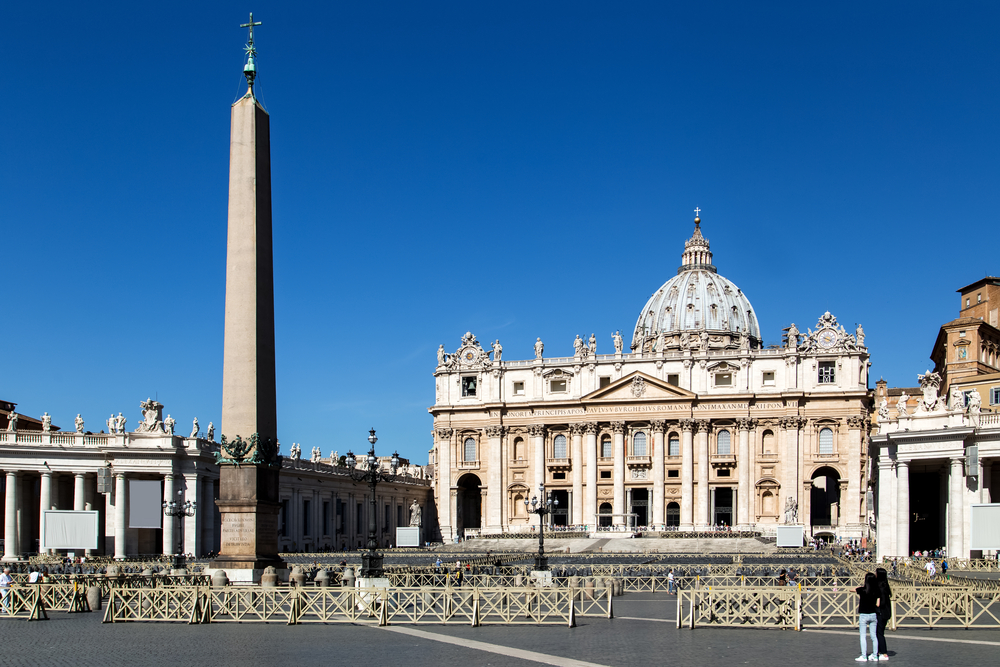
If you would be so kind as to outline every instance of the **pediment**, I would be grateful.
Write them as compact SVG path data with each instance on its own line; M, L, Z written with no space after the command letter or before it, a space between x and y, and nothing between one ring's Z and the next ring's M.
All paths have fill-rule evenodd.
M691 401L697 398L696 394L641 372L636 371L608 385L582 397L580 401L623 402L677 400L686 400Z

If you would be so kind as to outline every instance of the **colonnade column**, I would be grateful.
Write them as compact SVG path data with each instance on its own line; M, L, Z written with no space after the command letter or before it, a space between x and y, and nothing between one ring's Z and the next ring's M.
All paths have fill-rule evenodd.
M709 452L709 434L710 422L706 420L697 420L698 456L698 498L696 516L696 526L709 526L713 523L710 516L709 497L709 471L710 467Z
M964 552L963 543L964 532L963 528L964 518L963 502L964 492L964 460L960 458L950 459L948 509L947 556L954 558L967 558L969 554Z
M487 483L488 493L485 499L486 505L486 521L483 525L491 530L500 531L502 526L501 511L503 496L502 472L503 468L502 453L502 437L506 428L502 426L489 426L485 429L488 440L488 472Z
M653 483L652 506L652 517L646 521L655 529L662 529L665 523L664 496L664 436L666 425L664 420L653 420L651 424L653 435Z
M545 438L546 430L545 426L539 425L533 425L529 427L529 432L532 437L533 454L534 462L534 487L528 495L537 494L539 485L543 484L545 479Z
M122 560L126 558L126 510L127 486L125 473L119 473L116 475L115 504L115 525L114 529L115 539L115 559Z
M442 541L447 544L452 541L453 516L451 512L451 441L453 429L449 428L440 428L436 430L438 455L437 465L438 487L437 491L439 512L439 521ZM350 528L353 524L353 518L355 511L353 500L347 510L348 514L345 518L345 529L349 536L349 544L354 544L355 535Z
M896 553L903 556L909 555L909 520L910 516L909 499L909 482L908 461L902 460L897 460L896 470L897 482L896 515Z
M7 471L5 482L6 486L5 493L4 550L3 561L18 561L17 525L18 472L13 471Z
M867 521L867 512L875 508L863 508L865 494L864 479L863 475L851 474L847 477L847 483L846 495L841 495L840 525ZM847 462L849 470L856 471L861 469L861 454L867 441L866 435L868 422L864 415L848 417L848 443Z
M614 480L613 503L614 525L626 525L625 517L621 515L625 514L625 453L624 438L625 422L621 421L611 422L613 433L613 476Z
M752 523L749 515L751 478L751 469L749 439L749 433L751 426L751 420L747 418L737 420L739 439L737 469L738 474L736 524L739 529L747 529Z
M598 426L596 422L590 422L583 425L586 435L586 464L587 468L586 489L586 499L584 512L581 516L581 523L592 525L595 531L597 523L596 515L598 505L597 500L597 434Z
M162 531L163 545L163 553L166 555L174 555L176 552L176 518L165 514L163 517L163 527ZM173 474L165 474L164 479L163 501L176 501L174 484L175 478Z
M895 532L893 528L895 524L895 516L893 512L893 503L891 479L892 469L890 460L887 454L882 453L878 457L878 476L876 489L878 501L876 530L877 558L880 563L884 557L898 556L895 546Z
M85 473L75 473L74 478L74 504L73 509L76 511L83 511L85 504Z
M52 473L47 471L42 471L40 481L40 500L39 504L40 508L39 517L39 547L42 553L50 553L49 549L41 549L41 545L43 534L44 518L43 511L51 509L51 491Z
M185 501L190 501L196 504L194 516L183 518L184 526L184 552L193 554L196 559L201 556L207 550L203 548L202 543L201 526L203 517L203 513L200 509L203 503L199 476L195 473L184 475L185 487Z
M693 437L694 419L681 419L680 424L682 432L682 455L681 478L681 519L680 526L681 530L693 530L693 508L694 504L693 485Z
M571 445L572 489L572 503L571 514L569 523L574 524L584 523L583 518L583 444L583 424L572 424L570 427L572 440Z

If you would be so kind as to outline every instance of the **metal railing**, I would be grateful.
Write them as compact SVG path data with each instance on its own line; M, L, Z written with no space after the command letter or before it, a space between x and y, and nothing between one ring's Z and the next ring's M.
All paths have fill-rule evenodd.
M577 589L555 588L374 588L314 589L171 587L152 589L115 588L111 589L103 622L159 621L197 623L240 622L331 623L368 623L380 625L395 623L462 624L476 626L484 624L559 624L574 627L576 616L613 616L610 591L604 590L592 597Z

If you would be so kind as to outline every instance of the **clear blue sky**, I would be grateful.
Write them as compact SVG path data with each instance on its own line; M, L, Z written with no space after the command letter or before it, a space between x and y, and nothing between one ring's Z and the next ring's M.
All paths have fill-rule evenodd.
M5 287L0 395L34 417L47 410L64 429L79 411L94 431L111 412L123 411L134 428L142 399L156 395L186 432L192 417L220 423L230 103L242 92L243 23L251 9L258 21L260 95L271 114L279 432L283 445L360 451L370 426L379 430L379 451L427 460L436 346L454 351L467 329L484 341L501 338L507 359L528 358L537 335L551 355L571 355L573 337L595 332L604 351L615 328L629 335L646 298L674 273L697 205L720 272L742 288L755 307L768 343L793 321L804 330L828 309L848 328L863 322L873 358L873 377L909 387L924 369L939 324L958 316L957 287L997 272L999 4L995 3L597 3L576 1L459 3L13 3L4 9L3 104L0 108L0 209Z

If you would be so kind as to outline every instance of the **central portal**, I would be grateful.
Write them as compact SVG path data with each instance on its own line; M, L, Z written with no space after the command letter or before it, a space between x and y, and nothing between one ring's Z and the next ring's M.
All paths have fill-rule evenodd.
M716 487L713 491L713 524L717 526L733 526L734 492L732 488L724 487Z

